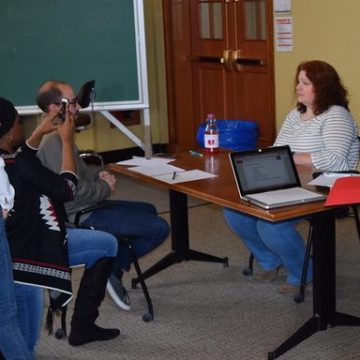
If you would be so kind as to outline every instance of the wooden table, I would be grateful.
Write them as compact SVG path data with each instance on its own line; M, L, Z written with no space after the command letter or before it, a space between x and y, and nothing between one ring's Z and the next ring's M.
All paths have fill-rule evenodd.
M195 157L187 153L178 154L177 158L171 164L187 170L198 169L212 172L218 176L213 178L175 184L169 184L147 176L132 171L127 167L121 165L111 164L110 169L115 172L120 173L156 186L169 189L170 207L170 217L172 233L172 248L171 252L143 273L145 279L173 264L186 260L193 260L221 262L227 265L227 258L220 258L190 249L189 243L187 195L225 207L228 207L262 219L274 222L307 215L312 216L313 232L313 314L311 318L292 335L273 351L268 353L268 359L274 359L281 355L318 331L327 329L329 326L344 325L360 326L360 318L342 313L336 312L336 294L335 233L335 219L333 210L324 207L324 202L317 202L279 208L271 210L265 210L241 200L239 196L232 172L227 152L221 152L213 156ZM298 172L303 186L312 189L306 184L312 179L312 168L305 166L297 166ZM135 285L139 280L134 278Z

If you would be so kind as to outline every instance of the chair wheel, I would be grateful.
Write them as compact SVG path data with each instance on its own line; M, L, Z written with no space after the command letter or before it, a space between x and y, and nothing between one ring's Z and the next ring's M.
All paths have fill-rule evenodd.
M252 269L248 268L244 268L246 269L243 269L242 274L243 272L243 275L247 276L251 276L253 272Z
M149 322L153 320L153 315L149 313L145 313L147 314L144 314L142 318L144 322Z
M60 328L56 330L55 335L54 333L55 338L60 340L66 337L66 335L63 329Z
M300 303L304 301L304 295L299 293L299 294L294 295L293 299L296 303Z

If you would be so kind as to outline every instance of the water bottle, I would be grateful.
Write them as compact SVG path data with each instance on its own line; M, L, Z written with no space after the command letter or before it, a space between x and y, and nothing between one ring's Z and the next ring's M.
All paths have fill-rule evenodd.
M206 125L204 135L204 142L205 152L208 153L214 153L218 151L219 149L219 133L215 117L213 113L208 113L206 121Z

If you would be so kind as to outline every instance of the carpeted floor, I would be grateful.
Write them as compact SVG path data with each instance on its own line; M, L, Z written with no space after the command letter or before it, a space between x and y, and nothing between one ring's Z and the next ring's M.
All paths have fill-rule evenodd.
M155 319L147 324L141 320L146 308L141 289L131 289L130 282L133 271L124 279L131 298L132 310L128 312L118 310L107 295L100 309L99 325L119 328L121 332L120 338L107 342L98 342L79 347L71 347L66 340L58 340L44 332L37 350L37 360L97 359L152 360L234 359L247 360L267 359L267 353L275 348L312 316L312 295L308 292L304 303L298 305L290 298L277 294L277 288L285 278L284 272L275 282L265 284L257 282L254 277L243 276L242 269L247 265L248 253L240 241L233 235L224 222L220 208L212 205L203 204L191 199L190 203L193 207L189 211L191 248L222 257L229 256L229 268L224 268L221 264L191 261L174 265L150 278L147 282L154 306ZM337 296L338 310L360 316L359 301L360 297L359 274L360 247L352 217L337 221ZM341 326L317 333L288 352L278 359L299 360L317 360L360 359L360 328ZM133 200L145 200L153 202L165 218L169 220L167 192L121 178L116 196ZM141 260L141 266L145 269L166 254L170 248L170 239L159 248ZM82 272L77 269L74 273L75 289ZM299 229L306 235L308 225L304 223Z

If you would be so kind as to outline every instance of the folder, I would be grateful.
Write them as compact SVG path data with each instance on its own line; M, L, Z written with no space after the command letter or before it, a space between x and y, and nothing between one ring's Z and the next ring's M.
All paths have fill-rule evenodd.
M349 177L338 178L332 186L324 206L329 206L348 205L360 203L360 176L351 176Z

